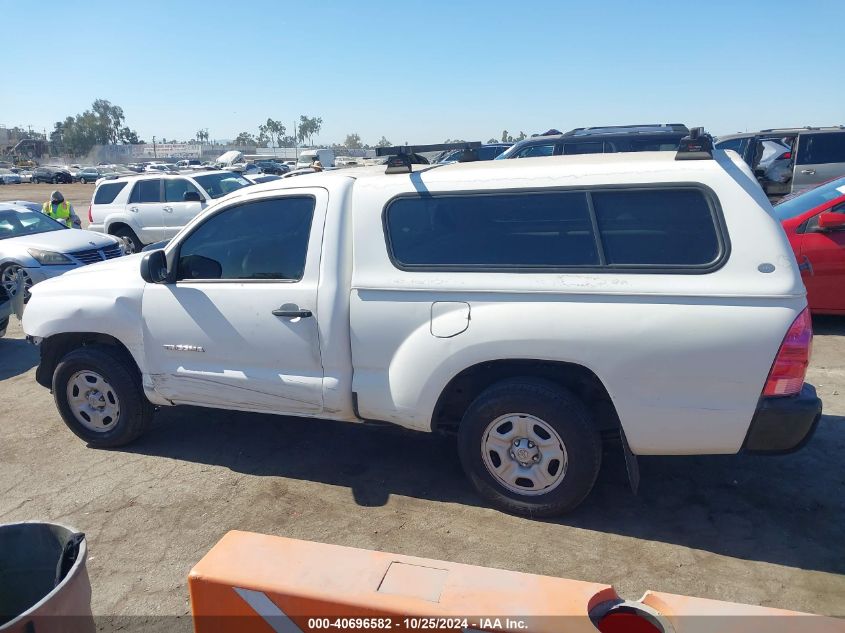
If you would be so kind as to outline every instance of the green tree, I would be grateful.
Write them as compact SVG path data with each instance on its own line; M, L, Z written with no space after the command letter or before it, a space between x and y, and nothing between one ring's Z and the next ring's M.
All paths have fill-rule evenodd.
M497 139L493 138L492 138L487 141L487 144L494 144L499 142Z
M209 134L207 129L199 129L196 133L196 139L201 143L207 143L209 139Z
M301 143L308 139L309 145L313 145L313 136L319 134L323 122L321 117L309 117L305 115L301 115L297 132L297 138Z
M280 147L282 139L286 133L286 127L279 121L268 118L265 124L259 125L259 134L269 138L273 141L276 147Z
M392 146L392 143L384 136L382 136L380 140L376 143L376 147L388 147Z
M89 153L96 144L137 143L138 138L136 133L123 124L125 118L121 107L112 105L108 100L98 99L92 104L92 108L74 117L69 116L62 122L56 122L54 129L50 136L52 151L59 153L70 153L74 155L84 155Z
M528 136L522 131L520 131L519 136L513 139L511 139L515 142L517 142L525 139Z
M240 132L236 138L232 141L235 145L248 146L252 146L257 145L256 139L251 133L247 132Z
M92 105L92 111L96 118L96 125L102 129L99 133L101 138L105 138L107 143L116 144L118 143L120 132L125 119L123 110L118 106L111 104L108 100L100 99L96 99Z
M119 133L118 139L120 143L125 144L137 144L144 143L139 138L136 132L127 127L122 127Z
M344 146L349 149L362 149L362 144L360 135L356 133L348 134L344 143Z

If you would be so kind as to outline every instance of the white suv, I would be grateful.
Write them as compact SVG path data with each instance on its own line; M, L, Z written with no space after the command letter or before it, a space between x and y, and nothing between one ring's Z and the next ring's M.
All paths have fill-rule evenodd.
M129 253L140 251L143 246L171 238L187 223L208 205L210 201L252 184L240 175L225 171L208 171L189 174L147 174L99 181L89 208L89 230L115 235L125 241Z

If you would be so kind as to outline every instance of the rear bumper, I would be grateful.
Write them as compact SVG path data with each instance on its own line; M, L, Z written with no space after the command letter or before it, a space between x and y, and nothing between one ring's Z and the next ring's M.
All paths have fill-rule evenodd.
M792 452L804 446L811 437L822 414L822 402L817 396L814 386L805 383L800 393L791 397L765 397L760 399L743 445L744 450L751 453L780 454Z

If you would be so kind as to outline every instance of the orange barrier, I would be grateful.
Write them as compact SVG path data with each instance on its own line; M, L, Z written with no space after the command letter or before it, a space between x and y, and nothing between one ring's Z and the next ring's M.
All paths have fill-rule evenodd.
M777 632L799 630L803 633L845 633L845 621L774 609L649 592L638 603L623 602L610 585L556 578L235 531L225 535L188 575L195 633L218 633L234 631L241 633L292 633L340 630L494 630L567 633L629 633Z

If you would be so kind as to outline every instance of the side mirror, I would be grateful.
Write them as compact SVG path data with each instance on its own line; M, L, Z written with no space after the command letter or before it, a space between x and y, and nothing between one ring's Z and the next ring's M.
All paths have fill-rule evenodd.
M168 277L168 273L166 256L164 250L153 250L144 254L141 260L141 265L140 272L143 280L148 283L164 283Z
M183 195L183 201L188 202L201 202L204 200L198 191L189 190L191 191L186 191Z
M821 230L836 230L845 228L845 213L830 211L832 212L822 213L818 219L818 225Z

